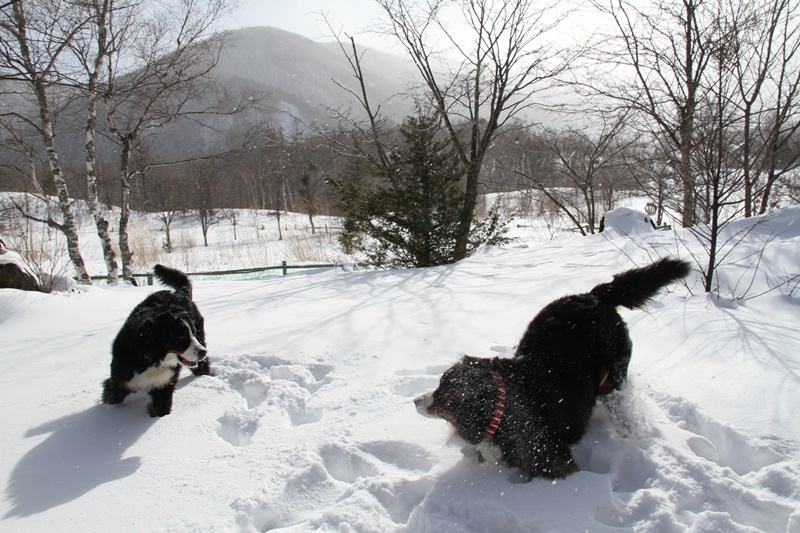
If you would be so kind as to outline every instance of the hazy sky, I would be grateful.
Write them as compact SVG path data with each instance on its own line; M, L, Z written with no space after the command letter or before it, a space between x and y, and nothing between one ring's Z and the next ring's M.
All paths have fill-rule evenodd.
M355 37L358 43L386 50L389 46L367 31L382 14L373 0L245 0L244 5L234 15L234 19L230 24L232 28L255 26L272 26L303 35L314 40L329 41L334 39L331 32L319 13L325 13L334 30L344 32Z

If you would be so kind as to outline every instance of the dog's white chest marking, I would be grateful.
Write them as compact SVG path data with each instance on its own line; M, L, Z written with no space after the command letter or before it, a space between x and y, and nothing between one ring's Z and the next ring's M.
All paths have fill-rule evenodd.
M500 448L496 445L492 439L485 439L475 447L486 462L497 464L501 462L503 458Z
M144 392L162 387L170 382L174 374L174 369L179 363L178 359L176 354L169 353L165 358L158 366L150 367L143 372L134 374L133 378L128 383L128 387L132 390Z

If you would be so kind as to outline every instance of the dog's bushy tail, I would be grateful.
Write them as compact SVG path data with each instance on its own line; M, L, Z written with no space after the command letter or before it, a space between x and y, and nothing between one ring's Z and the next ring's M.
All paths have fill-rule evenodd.
M160 282L170 287L176 291L185 293L188 297L192 298L192 285L190 280L184 272L158 264L154 268L154 274Z
M614 306L623 306L630 309L641 307L657 294L661 288L688 275L691 270L691 265L686 262L669 258L664 258L648 266L623 272L614 276L613 281L598 285L589 292L602 301Z

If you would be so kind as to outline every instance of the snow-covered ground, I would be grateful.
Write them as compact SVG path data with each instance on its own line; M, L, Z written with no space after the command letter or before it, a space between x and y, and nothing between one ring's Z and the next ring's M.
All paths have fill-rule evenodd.
M509 356L531 317L546 303L567 293L582 292L624 270L666 255L702 258L702 248L688 233L659 231L624 237L559 235L550 241L519 243L507 248L485 248L459 264L430 269L347 273L335 270L255 281L195 281L195 299L206 318L208 343L216 377L183 376L176 393L173 414L157 420L146 415L146 396L133 396L120 406L97 405L101 381L107 376L110 344L129 311L155 287L91 287L80 292L45 294L0 289L0 399L3 405L0 464L0 531L131 531L550 532L595 531L708 532L800 532L800 288L797 281L777 286L800 272L800 206L729 226L736 243L721 268L719 297L703 293L699 272L662 295L645 311L623 311L635 345L621 413L598 406L588 432L574 451L582 471L564 480L522 483L503 465L478 464L447 444L449 433L446 423L417 415L411 399L434 388L442 371L462 355Z

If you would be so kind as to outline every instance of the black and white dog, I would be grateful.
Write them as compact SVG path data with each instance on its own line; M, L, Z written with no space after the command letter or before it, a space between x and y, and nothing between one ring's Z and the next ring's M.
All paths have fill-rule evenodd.
M480 458L503 462L519 469L526 480L534 477L563 478L579 469L573 459L571 448L584 434L598 396L620 389L626 380L632 345L626 324L615 308L621 306L631 309L643 306L663 287L689 274L690 264L673 259L662 259L646 267L630 270L614 276L613 281L596 286L588 293L566 296L552 302L540 311L530 323L519 344L514 357L485 359L466 356L443 374L435 391L415 399L417 410L423 415L441 418L449 422L459 437L477 449Z
M178 380L181 367L186 366L196 375L207 375L211 373L210 365L206 356L204 320L192 298L192 286L190 280L183 272L160 265L155 265L154 272L159 281L173 289L154 292L134 308L114 340L112 347L112 357L110 377L103 382L102 403L120 404L129 393L137 391L148 392L152 401L147 407L151 416L160 417L171 413L173 391Z

